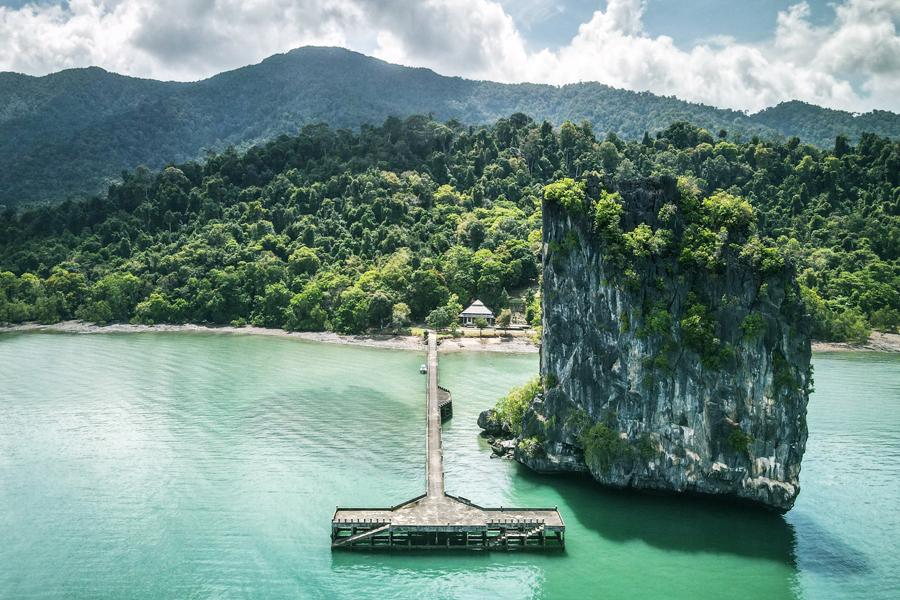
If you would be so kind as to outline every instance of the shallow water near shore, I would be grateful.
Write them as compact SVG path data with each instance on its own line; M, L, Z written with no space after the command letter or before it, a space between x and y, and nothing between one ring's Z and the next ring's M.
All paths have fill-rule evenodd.
M330 517L336 505L379 506L397 503L424 491L424 377L417 372L425 353L322 344L278 337L190 333L64 334L36 333L0 334L0 598L573 598L894 598L900 572L900 356L859 353L815 355L816 391L809 408L810 439L801 477L802 492L794 510L784 516L733 504L604 490L587 479L541 477L512 462L493 459L474 422L478 412L537 372L538 356L459 352L440 356L441 383L453 392L454 416L443 432L447 491L486 505L559 506L568 526L565 554L385 554L331 553L329 546Z

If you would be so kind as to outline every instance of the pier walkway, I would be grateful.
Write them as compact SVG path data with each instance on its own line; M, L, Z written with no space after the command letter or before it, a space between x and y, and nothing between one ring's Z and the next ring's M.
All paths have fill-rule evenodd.
M441 418L439 404L438 377L438 367L436 335L431 333L428 339L427 378L426 401L427 430L426 453L427 457L426 468L426 495L431 498L444 497L444 481Z
M432 332L428 340L426 399L427 423L426 450L426 494L397 505L385 508L336 508L332 521L332 549L456 549L499 550L565 548L565 523L556 508L483 508L464 498L445 493L441 431L442 416L452 415L450 393L438 385L437 339Z

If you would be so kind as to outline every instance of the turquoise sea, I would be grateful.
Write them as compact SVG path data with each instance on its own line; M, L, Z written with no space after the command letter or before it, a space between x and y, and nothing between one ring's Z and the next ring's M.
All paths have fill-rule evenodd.
M814 356L816 389L809 408L810 435L796 508L783 516L739 505L605 490L585 478L541 477L512 462L491 459L487 443L477 436L476 414L538 371L537 356L467 352L441 355L441 383L453 391L454 416L443 432L447 490L486 505L559 506L568 526L566 553L530 554L384 554L332 553L329 546L330 518L336 505L391 505L424 491L424 379L418 369L425 353L320 344L279 337L190 333L62 334L0 333L0 598L459 598L886 599L900 597L900 356L856 353Z

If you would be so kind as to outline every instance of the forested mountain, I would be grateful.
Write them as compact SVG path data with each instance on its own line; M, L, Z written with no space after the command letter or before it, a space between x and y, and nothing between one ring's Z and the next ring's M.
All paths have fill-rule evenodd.
M795 264L816 337L833 340L865 338L869 325L896 330L900 316L900 143L866 133L855 146L839 136L833 150L822 150L793 138L781 142L752 138L736 144L695 126L679 121L655 136L627 142L612 132L598 138L589 125L539 123L520 113L486 128L465 127L454 121L442 123L420 115L388 119L380 126L362 126L358 133L316 125L240 154L232 150L153 173L143 167L129 173L104 196L21 212L10 209L0 213L0 322L53 321L75 317L93 321L252 323L284 328L357 332L434 315L446 319L476 296L496 310L503 308L512 289L537 285L542 199L546 185L576 186L576 181L600 182L609 189L607 227L616 217L616 185L643 177L676 176L683 195L741 209L752 242L740 249L728 248L730 219L693 232L689 248L670 247L666 238L647 228L624 229L624 252L675 252L686 268L704 269L714 277L723 251L740 251L748 261L784 261ZM528 318L539 324L538 305L529 296Z
M39 78L0 72L0 205L13 206L42 204L104 192L111 181L120 179L122 170L142 165L159 170L169 161L184 162L233 145L241 150L284 134L295 135L307 124L326 122L336 128L356 128L362 123L380 123L390 115L432 114L441 122L455 119L465 123L491 123L518 111L552 123L591 121L596 131L614 131L623 139L640 139L646 130L653 134L682 119L715 133L724 128L732 140L758 135L769 140L799 135L805 143L830 148L839 133L855 141L863 131L893 138L900 136L900 116L882 111L859 116L798 103L787 103L752 116L645 93L629 92L594 83L557 86L529 84L510 85L441 76L429 70L396 66L343 49L306 47L197 83L176 83L137 79L109 73L97 68L69 70Z

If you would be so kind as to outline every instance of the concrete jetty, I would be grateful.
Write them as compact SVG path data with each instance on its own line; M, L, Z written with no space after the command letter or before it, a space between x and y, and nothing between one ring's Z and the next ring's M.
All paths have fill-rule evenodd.
M426 493L395 506L383 508L351 508L337 507L332 518L332 549L430 549L512 550L558 548L565 548L565 525L557 508L520 508L510 507L488 508L479 506L468 499L447 494L445 490L441 431L441 423L452 415L451 393L438 385L437 339L433 332L428 339L426 398L427 424L426 449Z

